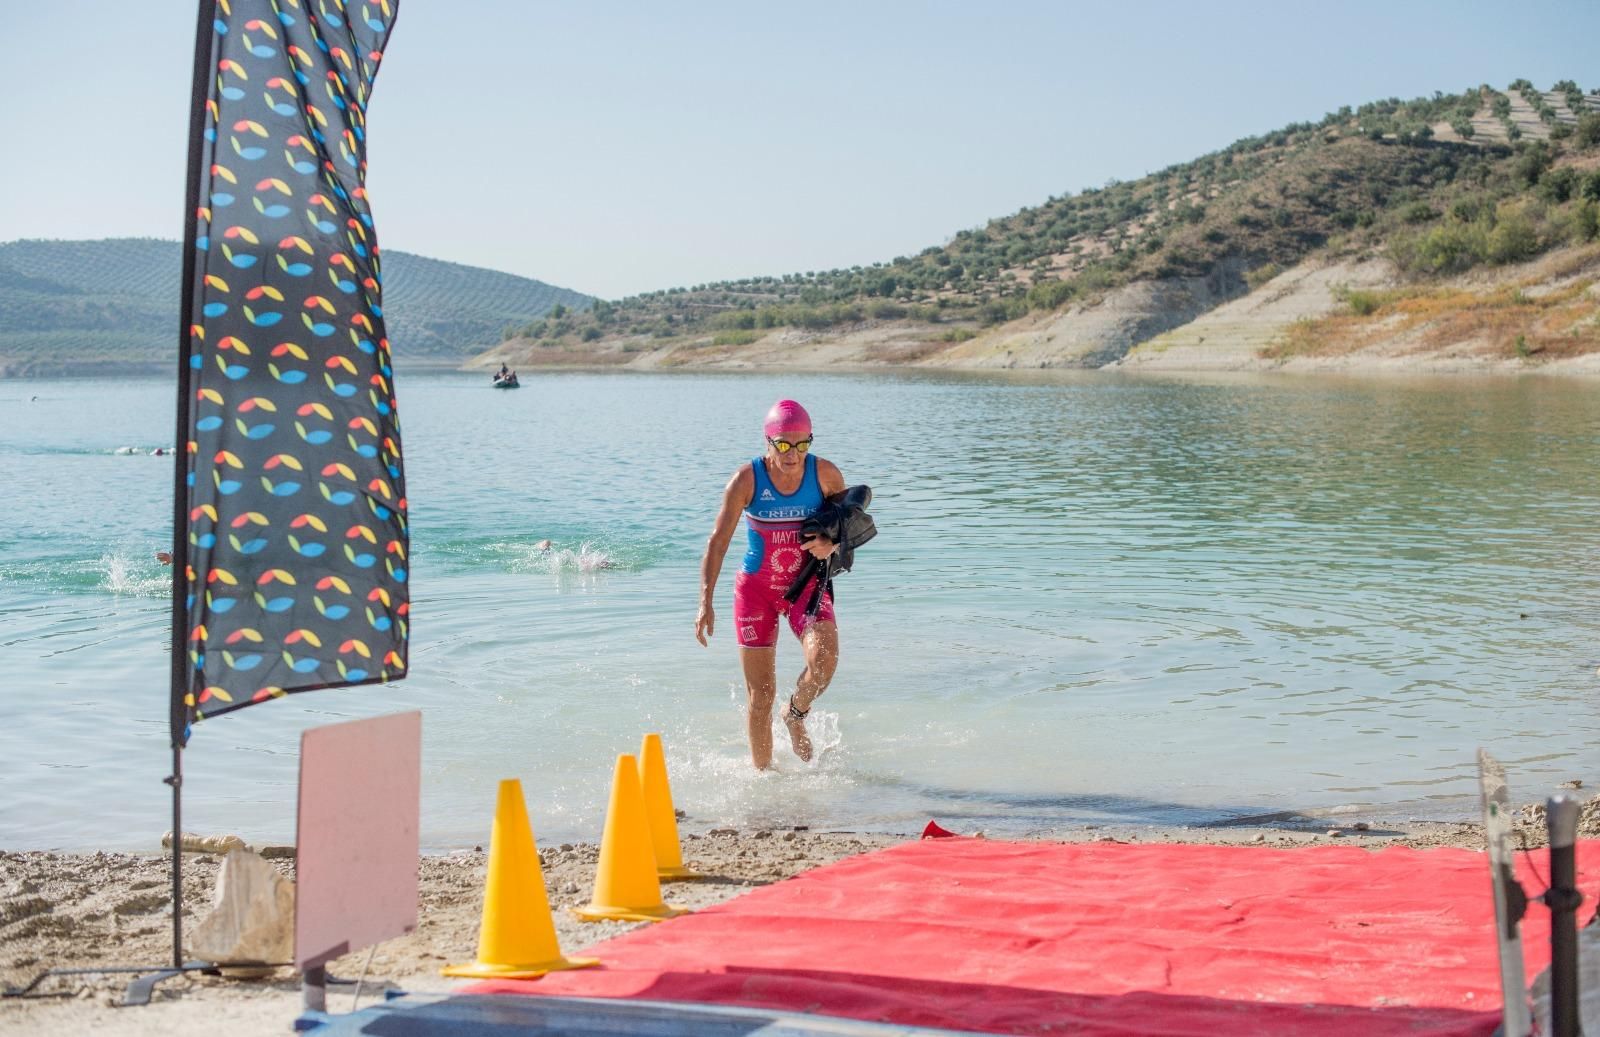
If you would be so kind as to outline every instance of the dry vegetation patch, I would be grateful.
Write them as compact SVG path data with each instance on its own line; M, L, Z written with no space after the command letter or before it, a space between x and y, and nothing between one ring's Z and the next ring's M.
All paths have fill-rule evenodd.
M1335 289L1343 305L1342 312L1297 322L1260 354L1264 359L1283 361L1293 358L1346 356L1364 350L1387 345L1396 356L1419 356L1451 351L1492 359L1550 360L1600 352L1600 270L1600 251L1585 249L1543 261L1534 279L1485 284L1410 285L1392 289Z

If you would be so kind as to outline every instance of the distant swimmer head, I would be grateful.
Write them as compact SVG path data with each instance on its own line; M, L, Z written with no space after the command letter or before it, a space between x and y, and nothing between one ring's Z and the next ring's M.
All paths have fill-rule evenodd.
M803 438L811 435L812 429L811 419L803 406L796 401L785 399L775 403L767 414L764 423L764 433L769 438L785 437L792 438Z

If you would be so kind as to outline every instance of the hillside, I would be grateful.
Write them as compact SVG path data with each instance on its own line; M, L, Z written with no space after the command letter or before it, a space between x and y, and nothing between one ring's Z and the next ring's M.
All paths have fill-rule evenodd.
M1544 92L1519 79L1503 91L1487 86L1406 101L1391 98L1284 127L1143 178L1049 199L919 252L867 267L762 277L657 292L596 305L586 313L532 322L473 364L620 364L661 366L839 362L982 366L1101 366L1290 274L1317 282L1312 272L1349 267L1385 286L1422 286L1527 263L1555 251L1582 247L1600 237L1600 97L1567 80ZM1252 358L1264 363L1312 355L1321 347L1303 333L1292 350L1268 354L1288 324L1267 331ZM1302 317L1338 310L1337 284L1324 284ZM1590 347L1584 330L1561 354L1600 348L1600 331ZM1517 358L1515 334L1489 347ZM1528 333L1568 335L1545 326L1519 330L1529 357ZM1579 309L1594 298L1584 288L1575 299Z
M174 363L182 247L175 242L146 239L113 239L97 241L18 241L0 244L0 375L49 374L90 365L102 372L169 371ZM513 275L425 258L403 252L384 252L387 324L397 363L456 365L500 339L506 326L521 326L559 306L580 311L592 302L589 296Z

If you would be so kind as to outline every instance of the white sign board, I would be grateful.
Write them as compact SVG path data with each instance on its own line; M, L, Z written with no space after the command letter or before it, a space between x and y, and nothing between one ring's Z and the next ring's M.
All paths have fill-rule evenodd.
M415 930L418 918L418 898L421 713L415 711L315 728L302 733L298 806L294 962L303 971L339 956Z

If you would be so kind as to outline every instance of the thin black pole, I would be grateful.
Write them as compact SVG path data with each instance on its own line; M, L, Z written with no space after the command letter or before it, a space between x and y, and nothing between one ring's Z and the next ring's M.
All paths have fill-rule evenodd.
M204 135L211 78L216 0L199 0L197 14L189 128L189 146L185 200L179 335L172 530L171 678L169 696L169 726L173 756L172 771L166 780L172 790L172 832L173 968L183 967L181 858L183 833L181 823L182 751L187 739L188 709L186 698L188 683L187 646L188 543L187 528L191 382L191 322L194 311L197 264L197 227L204 162Z
M1575 853L1577 821L1580 808L1577 799L1563 795L1557 795L1547 800L1546 811L1549 841L1550 886L1544 898L1551 913L1551 1031L1554 1037L1577 1037L1581 1034L1576 913L1583 899L1577 884Z
M172 964L174 968L183 968L181 859L182 849L181 797L181 774L182 746L174 744L172 751L173 755L172 774L166 781L172 788L172 863L171 867L173 907L173 955Z

